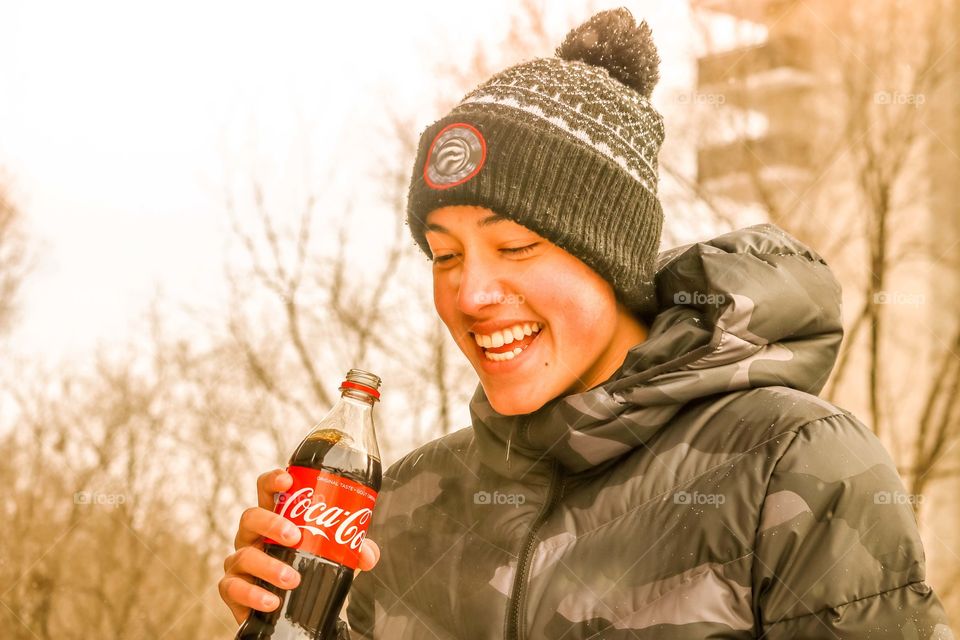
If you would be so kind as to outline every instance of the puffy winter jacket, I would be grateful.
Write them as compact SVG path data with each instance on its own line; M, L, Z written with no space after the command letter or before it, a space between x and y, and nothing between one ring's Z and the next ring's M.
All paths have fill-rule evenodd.
M382 546L381 563L356 579L347 611L353 638L421 639L752 638L953 638L942 607L924 578L924 555L913 512L891 459L873 433L848 412L816 397L833 366L842 335L839 286L823 259L775 226L759 225L662 253L657 267L658 312L645 341L630 350L621 368L599 387L552 401L533 414L504 417L493 410L479 386L470 404L472 426L411 451L387 471L369 536Z

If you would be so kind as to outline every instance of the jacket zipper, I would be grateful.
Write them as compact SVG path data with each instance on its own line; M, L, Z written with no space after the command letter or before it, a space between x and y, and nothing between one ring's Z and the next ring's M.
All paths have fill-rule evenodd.
M510 600L514 604L509 609L505 636L506 640L522 640L523 636L522 619L522 614L525 604L526 586L526 575L539 528L543 525L562 493L564 480L559 462L554 461L548 492L548 496L540 510L530 530L518 560L517 570Z

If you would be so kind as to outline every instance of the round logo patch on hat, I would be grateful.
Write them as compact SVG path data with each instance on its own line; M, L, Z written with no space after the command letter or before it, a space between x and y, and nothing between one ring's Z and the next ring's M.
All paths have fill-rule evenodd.
M424 178L427 185L434 189L446 189L464 183L476 175L484 165L486 154L486 143L481 133L473 126L463 123L454 123L445 127L438 133L429 147L424 169Z

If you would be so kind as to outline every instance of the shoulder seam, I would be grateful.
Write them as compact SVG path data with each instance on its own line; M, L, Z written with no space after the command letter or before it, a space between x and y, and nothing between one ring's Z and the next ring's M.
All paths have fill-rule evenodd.
M796 440L802 430L815 423L834 418L841 417L849 417L849 412L842 410L835 413L812 419L790 430L783 432L782 436L791 433L794 435L790 442L784 449L773 465L773 469L768 477L764 491L764 498L769 495L769 488L773 477L782 460L792 447ZM758 519L755 531L753 548L755 549L760 523L762 520L762 507L757 514Z

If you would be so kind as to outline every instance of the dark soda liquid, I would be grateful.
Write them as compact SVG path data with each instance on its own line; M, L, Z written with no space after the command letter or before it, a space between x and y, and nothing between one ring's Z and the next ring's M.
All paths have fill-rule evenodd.
M271 556L289 564L301 574L301 581L296 589L289 591L276 587L258 579L257 584L277 596L282 603L272 612L253 611L238 631L236 640L333 640L336 636L336 622L354 577L352 569L296 549L274 544L266 544L264 550ZM290 465L323 470L357 482L379 492L382 480L381 461L363 452L338 444L343 436L341 431L325 430L311 434L291 456ZM327 626L321 629L326 620Z

